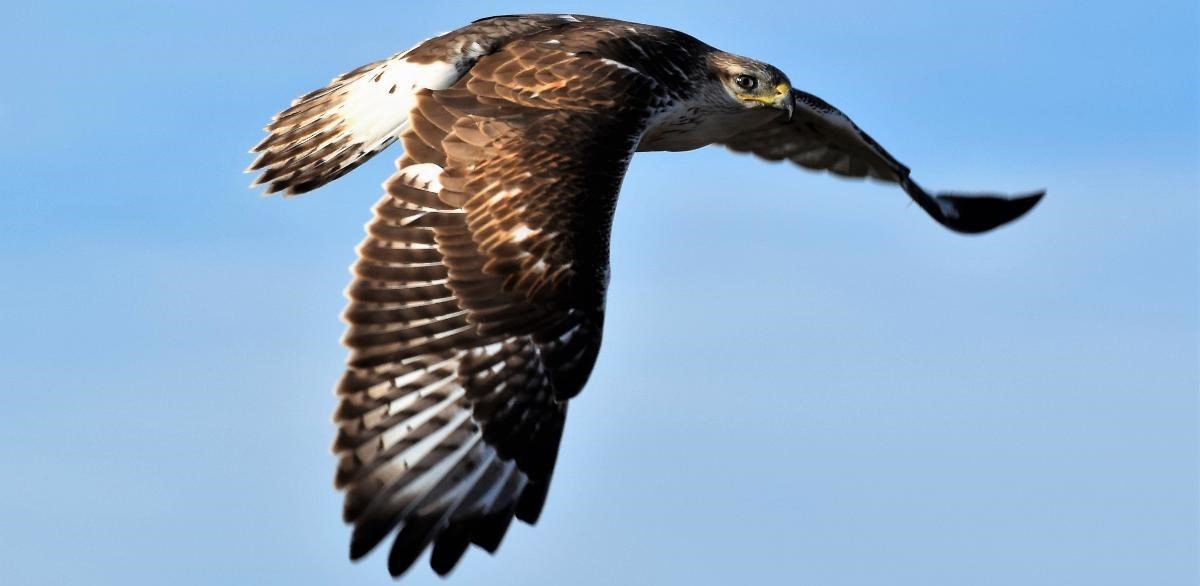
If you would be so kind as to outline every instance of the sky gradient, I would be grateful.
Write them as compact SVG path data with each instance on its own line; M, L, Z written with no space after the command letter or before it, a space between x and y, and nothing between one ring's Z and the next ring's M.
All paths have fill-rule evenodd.
M8 585L390 584L381 554L351 565L332 476L332 387L342 369L342 293L365 220L398 151L392 150L314 194L289 200L259 197L242 173L270 115L331 77L488 14L543 11L599 14L682 29L717 47L772 62L796 84L843 109L932 189L1049 191L1029 217L982 237L956 236L933 223L894 186L844 180L713 149L636 156L625 181L616 219L604 349L590 382L572 408L547 506L537 528L514 524L496 557L470 551L446 584L492 584L1130 585L1185 586L1200 582L1198 392L1200 388L1200 18L1195 0L1128 3L1018 0L984 5L954 1L737 4L664 2L450 3L360 2L336 9L325 3L212 1L183 7L150 2L24 3L0 23L0 65L7 75L0 101L0 332L0 462L0 562ZM421 561L404 584L441 584Z

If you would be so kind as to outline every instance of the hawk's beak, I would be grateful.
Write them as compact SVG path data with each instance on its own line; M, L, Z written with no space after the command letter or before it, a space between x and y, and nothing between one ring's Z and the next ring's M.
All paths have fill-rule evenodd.
M791 120L795 110L796 102L789 83L780 83L775 88L775 92L774 96L761 94L739 98L745 101L758 103L788 112L788 119Z
M776 95L773 103L775 107L786 110L789 122L793 118L795 106L795 100L792 94L789 84L781 83L776 86Z

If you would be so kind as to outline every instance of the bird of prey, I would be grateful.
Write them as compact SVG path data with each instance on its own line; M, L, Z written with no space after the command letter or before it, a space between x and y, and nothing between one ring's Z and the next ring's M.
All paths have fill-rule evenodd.
M348 290L348 367L337 388L336 486L345 491L344 518L353 528L349 556L358 560L395 532L387 563L392 576L402 575L431 544L430 565L441 576L449 572L472 543L494 553L514 517L532 525L543 509L570 400L584 387L600 348L609 270L609 234L618 192L631 157L637 151L685 151L712 144L847 177L870 177L897 185L936 221L955 232L980 233L1016 219L1040 201L1041 192L1018 197L928 193L910 178L910 171L831 104L796 88L777 67L716 49L684 33L660 27L582 15L519 15L483 19L337 77L330 84L297 99L270 122L251 168L268 193L303 194L345 174L398 140L404 148L366 227Z

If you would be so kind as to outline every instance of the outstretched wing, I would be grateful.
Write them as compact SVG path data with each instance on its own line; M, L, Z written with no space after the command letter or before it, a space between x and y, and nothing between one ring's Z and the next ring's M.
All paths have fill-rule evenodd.
M340 388L337 485L346 491L345 519L354 526L350 556L358 559L399 527L389 558L389 571L399 576L433 543L432 566L441 575L451 570L471 542L493 552L514 517L533 524L541 510L552 472L569 398L579 391L591 370L600 346L608 263L608 236L617 194L626 166L660 97L655 82L628 67L609 60L564 52L551 43L515 41L481 60L450 89L417 91L410 127L401 137L405 150L368 227L349 291L347 344L353 352Z
M560 15L527 15L482 19L462 28L419 43L411 49L386 59L365 65L333 79L327 86L295 99L290 107L276 115L266 129L269 135L251 150L259 155L247 170L260 172L253 185L266 184L266 193L301 194L317 188L351 171L396 141L410 127L409 115L418 89L445 89L455 83L477 60L513 39L567 26L591 18Z
M916 203L938 222L952 230L965 233L984 232L1016 219L1031 209L1045 193L1040 191L1015 197L992 194L939 193L932 196L910 178L910 169L899 162L843 113L816 96L792 89L796 112L790 119L782 117L775 123L755 128L736 135L724 143L731 150L751 153L772 161L788 160L810 169L825 170L846 177L871 177L899 184Z
M328 86L295 99L289 108L277 114L266 128L268 136L251 150L259 155L247 170L260 172L253 185L267 184L266 193L300 194L313 190L351 171L397 140L407 128L416 88L443 89L454 83L461 75L462 60L423 62L409 61L406 52L387 59L366 65L335 78Z

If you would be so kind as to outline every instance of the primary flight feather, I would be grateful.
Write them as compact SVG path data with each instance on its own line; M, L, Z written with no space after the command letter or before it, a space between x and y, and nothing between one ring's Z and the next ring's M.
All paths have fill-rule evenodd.
M526 15L486 18L340 76L275 116L250 168L269 193L303 194L345 174L397 140L404 149L368 224L348 294L348 368L338 387L336 486L345 491L344 519L354 526L349 555L357 560L396 532L387 563L393 576L400 576L432 544L431 565L439 575L449 572L472 543L494 553L513 518L533 524L544 505L570 400L584 387L600 348L608 274L608 240L618 192L629 161L636 151L682 151L713 144L848 177L870 177L897 184L937 222L960 233L984 232L1018 218L1037 203L1042 192L1015 197L985 194L928 194L902 165L839 110L793 86L785 74L768 64L719 51L684 33L660 27L580 15Z

